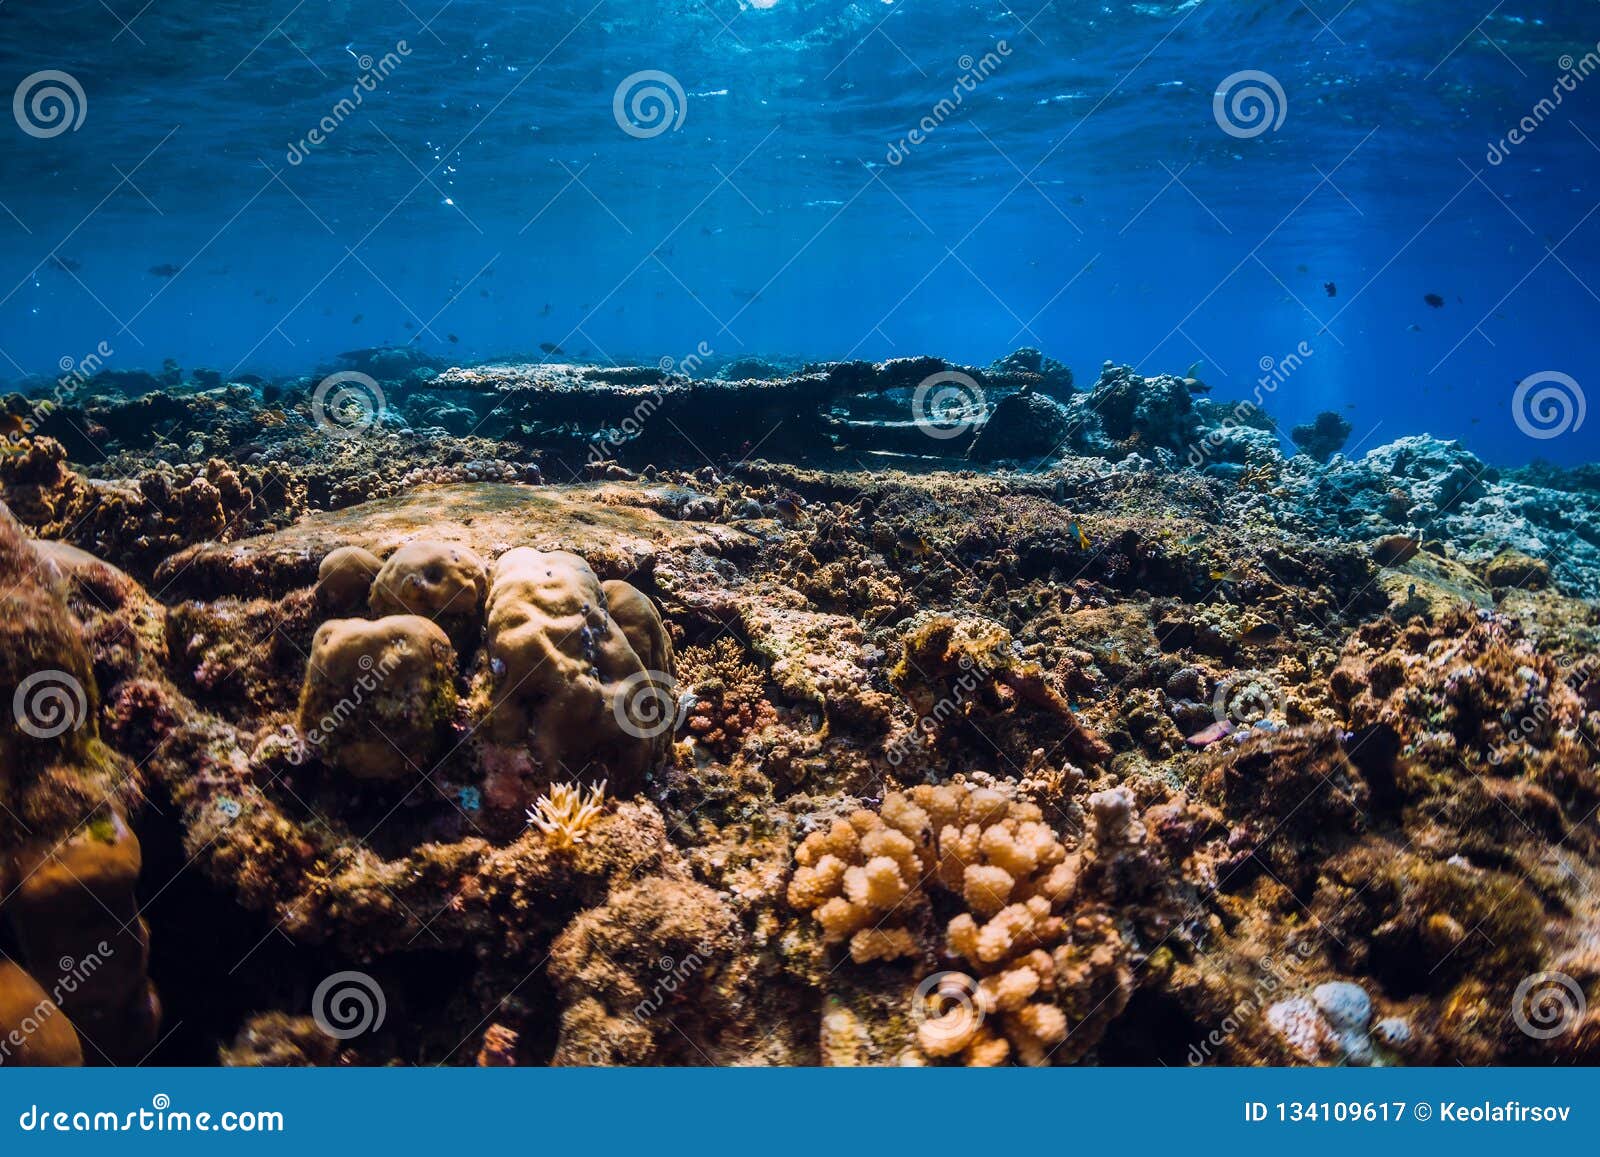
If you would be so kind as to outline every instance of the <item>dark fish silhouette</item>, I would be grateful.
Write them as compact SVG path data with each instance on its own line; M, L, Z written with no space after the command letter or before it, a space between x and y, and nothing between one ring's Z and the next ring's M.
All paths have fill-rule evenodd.
M70 274L75 273L82 268L81 262L68 257L52 254L49 260L54 267L62 272Z
M561 347L555 344L547 342L544 342L539 345L540 350L549 355L565 356L565 352Z
M351 325L359 325L364 319L364 314L358 313L351 319Z
M552 305L546 302L540 312L540 316L549 316L552 311Z
M182 267L169 263L165 263L150 267L147 272L151 275L163 278L172 278L182 271Z
M1324 283L1323 287L1327 296L1332 298L1337 296L1337 287L1334 282L1330 281Z
M1444 307L1445 301L1443 297L1434 293L1429 293L1424 295L1424 300L1426 304L1432 308L1438 309Z
M459 337L452 333L447 335L449 342L453 344L459 343Z

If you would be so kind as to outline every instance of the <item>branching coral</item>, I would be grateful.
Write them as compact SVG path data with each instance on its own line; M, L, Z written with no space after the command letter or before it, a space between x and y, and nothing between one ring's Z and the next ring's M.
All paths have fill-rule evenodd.
M930 904L925 885L966 908L948 922L940 954L970 973L970 1001L962 1008L939 1007L939 1015L923 1020L917 1041L927 1056L960 1057L968 1064L996 1064L1013 1055L1027 1065L1074 1059L1089 1049L1132 992L1127 948L1112 919L1092 909L1069 913L1085 866L1083 853L1070 853L1038 808L1005 789L958 781L886 794L879 812L862 809L803 840L787 895L792 906L813 913L827 943L846 942L855 963L928 955L915 932ZM1143 838L1142 830L1131 833L1125 814L1132 801L1118 798L1094 809L1097 820L1091 851L1104 846L1108 858Z
M584 841L587 833L603 812L606 780L586 792L579 784L554 784L547 794L541 796L527 813L528 823L542 830L552 847L568 848Z
M778 714L764 696L765 675L758 665L745 662L743 649L733 637L723 636L708 647L688 647L679 657L679 681L695 696L686 721L687 731L715 755L726 759L735 755L746 737L776 720Z

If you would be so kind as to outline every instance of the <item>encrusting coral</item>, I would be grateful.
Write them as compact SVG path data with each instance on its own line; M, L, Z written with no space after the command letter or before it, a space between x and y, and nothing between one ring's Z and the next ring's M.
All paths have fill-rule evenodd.
M679 680L693 698L684 721L687 733L717 756L731 759L739 749L746 737L777 721L777 715L764 695L765 675L760 666L745 661L743 647L731 636L722 636L709 647L687 647L678 658Z

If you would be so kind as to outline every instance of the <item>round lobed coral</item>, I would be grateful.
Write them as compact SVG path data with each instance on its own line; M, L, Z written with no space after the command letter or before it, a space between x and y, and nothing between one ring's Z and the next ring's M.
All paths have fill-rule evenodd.
M360 614L366 610L373 583L383 566L382 560L362 547L347 546L335 549L324 557L319 567L315 595L318 606L324 614L343 616Z
M648 598L626 583L611 583L609 594L585 560L570 553L515 548L496 562L488 602L487 646L490 694L489 736L500 747L527 748L546 784L557 779L609 780L621 796L638 791L646 773L669 745L675 717L671 649L658 613Z
M472 550L460 545L418 539L401 547L388 558L373 580L368 600L374 615L416 615L432 620L440 626L464 655L477 640L488 590L488 572L483 562Z
M453 679L455 656L445 632L429 620L415 615L396 615L373 621L358 619L333 620L322 625L315 634L299 705L299 725L306 742L329 763L358 778L392 780L425 773L441 749L444 733L456 710L457 697Z

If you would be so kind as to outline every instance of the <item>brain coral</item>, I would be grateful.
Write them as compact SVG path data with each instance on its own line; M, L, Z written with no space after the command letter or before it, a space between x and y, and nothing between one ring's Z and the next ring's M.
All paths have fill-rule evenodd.
M645 773L669 746L676 705L672 693L672 653L660 618L649 598L624 582L602 585L588 564L576 554L517 548L497 560L489 595L487 643L491 681L490 738L503 746L527 745L546 782L558 779L609 780L622 796L640 789Z
M358 619L334 620L322 625L315 634L300 698L299 725L307 743L321 752L327 761L354 776L369 779L396 779L425 772L439 752L441 740L457 705L453 676L456 659L448 638L437 625L417 615L397 615L373 621Z

